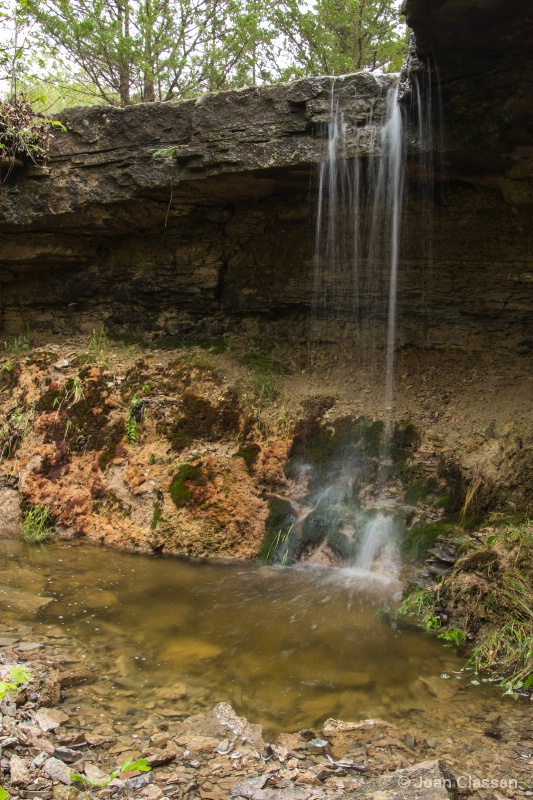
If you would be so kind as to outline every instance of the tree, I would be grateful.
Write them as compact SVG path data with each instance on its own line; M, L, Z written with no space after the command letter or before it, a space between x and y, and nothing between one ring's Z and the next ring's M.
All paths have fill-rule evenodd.
M11 28L15 30L19 20L33 25L34 50L44 55L39 83L52 82L57 89L51 95L64 98L70 94L60 84L76 87L73 95L99 99L111 104L125 106L133 102L164 101L195 96L203 92L258 84L313 74L340 74L365 69L399 69L406 43L395 6L396 0L314 0L314 6L307 0L0 0L12 8Z
M407 40L405 26L401 24L400 15L395 3L390 0L316 0L315 6L302 8L298 0L289 0L289 8L281 8L278 15L278 26L287 39L287 48L291 55L291 60L298 74L325 74L336 75L368 70L399 71L407 53Z
M0 50L0 83L4 85L6 95L16 99L19 81L24 79L31 72L36 60L31 44L31 34L32 22L27 13L24 2L11 2L11 0L0 0L0 24L2 28L2 46Z
M53 43L55 57L62 69L76 80L81 72L105 102L124 106L136 101L170 100L176 97L185 97L233 84L252 50L257 51L273 38L274 32L258 25L258 15L265 7L252 0L27 0L28 11L40 26L42 45Z

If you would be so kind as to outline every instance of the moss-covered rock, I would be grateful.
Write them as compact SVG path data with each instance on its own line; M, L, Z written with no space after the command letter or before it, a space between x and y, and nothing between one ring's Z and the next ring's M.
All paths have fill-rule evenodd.
M271 497L268 502L269 515L265 523L265 533L258 557L266 563L286 563L292 557L293 541L292 534L297 517L293 507L290 502L278 497Z
M190 446L195 440L216 441L232 437L238 432L240 424L239 402L236 391L230 390L217 407L204 398L190 392L184 393L182 405L182 415L175 424L167 435L173 450L180 452Z
M253 443L245 443L240 446L238 451L235 453L235 457L243 458L245 462L249 472L252 472L261 451L260 445Z
M201 465L182 464L174 476L169 487L170 497L178 509L189 504L193 498L194 485L202 484L204 480Z

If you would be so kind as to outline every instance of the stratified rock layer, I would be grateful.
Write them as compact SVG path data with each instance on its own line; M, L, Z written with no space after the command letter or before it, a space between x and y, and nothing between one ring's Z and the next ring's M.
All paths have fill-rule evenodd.
M324 158L333 91L346 128L346 158L358 154L364 163L379 151L386 92L392 78L362 74L340 78L310 78L290 84L222 93L180 103L139 105L122 110L105 107L70 109L60 116L68 132L55 132L48 167L16 171L6 177L0 197L0 324L6 336L20 331L24 324L47 332L93 328L103 322L111 332L129 331L152 339L167 335L232 331L299 341L307 339L313 299L313 261L318 163ZM497 346L520 354L533 352L533 263L531 241L533 198L533 128L529 114L531 11L528 3L518 2L510 15L501 0L432 3L427 0L406 0L406 15L417 36L419 57L431 65L420 85L425 110L421 117L411 97L403 100L410 152L399 274L398 337L399 344L492 351ZM354 342L359 334L349 301L334 325L318 332L318 338ZM387 318L387 293L378 298L368 291L360 296L360 315L381 330ZM425 114L435 125L433 140L420 143L416 127ZM154 151L172 147L169 159L154 158ZM430 159L425 152L432 142L438 151ZM337 293L348 298L351 281ZM372 267L385 273L389 265L379 262Z

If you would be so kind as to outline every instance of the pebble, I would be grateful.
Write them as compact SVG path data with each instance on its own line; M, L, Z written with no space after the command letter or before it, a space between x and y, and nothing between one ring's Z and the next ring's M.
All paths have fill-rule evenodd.
M71 770L64 762L51 756L43 765L43 771L54 781L58 781L66 785L70 785L72 781L70 776Z
M9 763L11 783L14 786L25 786L31 781L25 760L20 757L16 754L12 755Z
M51 731L58 727L69 719L68 715L58 709L40 708L35 714L35 718L37 723L43 732Z

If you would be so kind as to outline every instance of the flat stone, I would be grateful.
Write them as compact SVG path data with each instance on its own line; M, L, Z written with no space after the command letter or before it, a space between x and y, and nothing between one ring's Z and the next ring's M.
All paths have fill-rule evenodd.
M155 785L150 785L141 790L141 795L149 800L158 800L163 796L163 792L161 788Z
M68 715L57 709L40 708L35 714L35 719L43 732L47 732L53 730L69 719Z
M25 760L16 754L14 754L9 761L10 769L11 784L14 786L27 786L30 781L30 777Z
M146 753L148 764L152 767L159 766L168 763L174 759L178 752L176 748L168 747L163 749L149 748Z
M445 775L438 761L427 761L382 776L366 785L361 793L365 800L450 800L451 795L451 776Z
M41 649L44 645L38 642L25 642L17 645L17 650L24 653L28 652L32 652Z
M66 747L59 747L54 750L53 756L67 764L72 764L79 760L81 756L80 752Z
M233 786L231 790L231 795L234 797L243 797L251 800L257 791L262 789L265 784L268 776L266 775L256 777L247 779L240 781Z
M72 783L70 776L71 768L62 761L51 756L43 765L43 770L53 781L57 781L67 786Z
M2 586L0 589L0 606L5 609L9 609L24 615L28 614L32 615L36 613L51 602L53 598L40 596L28 591L17 589L11 586ZM23 650L22 652L32 652ZM20 644L18 648L20 651Z
M102 780L106 775L98 766L90 762L85 764L85 774L93 780Z
M16 644L19 640L18 638L17 638L0 637L0 647L10 647Z
M66 688L83 685L87 685L95 682L98 680L98 676L94 673L88 670L73 670L71 671L64 671L59 673L59 680L61 688Z
M44 738L37 736L34 734L30 734L29 742L31 746L51 756L54 754L54 747L51 742Z

